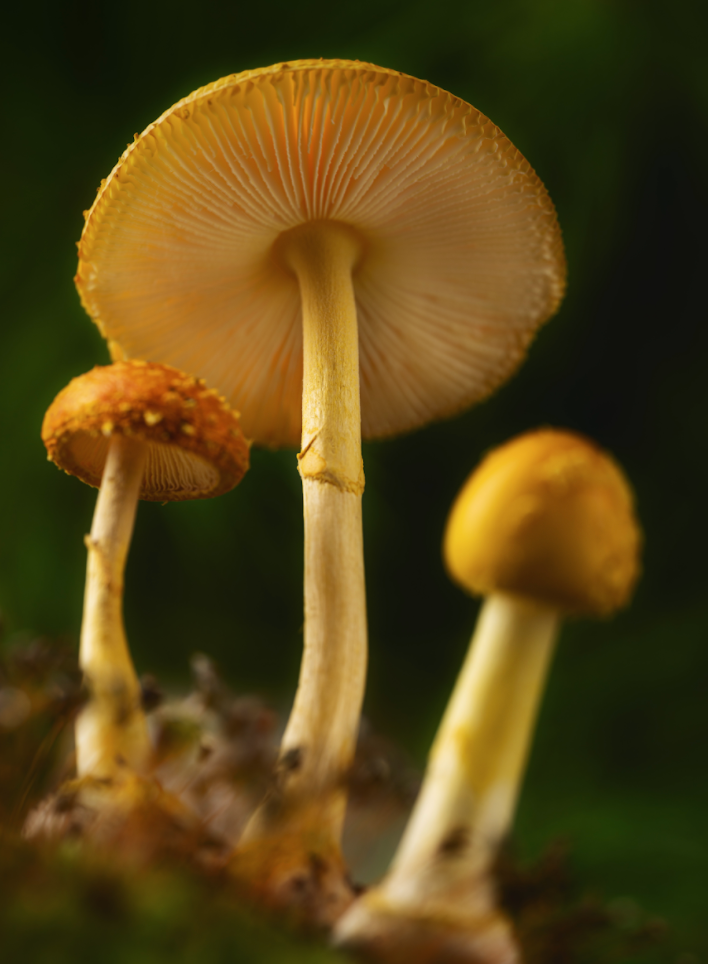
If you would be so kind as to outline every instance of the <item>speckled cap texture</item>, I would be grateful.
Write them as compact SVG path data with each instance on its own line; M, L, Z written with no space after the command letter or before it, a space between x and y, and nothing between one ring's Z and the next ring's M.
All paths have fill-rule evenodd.
M481 595L502 592L528 597L570 613L605 616L628 603L640 571L641 532L635 515L633 493L624 475L613 459L590 441L571 432L543 429L522 435L490 452L468 479L451 509L444 540L444 557L451 577L469 591Z
M459 412L490 393L517 369L537 328L556 310L565 288L565 259L554 207L532 167L497 127L473 107L436 86L389 69L358 62L305 60L232 75L202 88L175 104L131 144L100 188L81 235L76 281L84 306L109 341L114 358L137 358L170 364L202 376L242 413L243 428L254 441L274 446L299 444L301 428L302 360L301 302L297 280L276 255L281 234L309 221L328 220L345 224L360 238L362 255L353 276L358 321L362 428L364 438L390 436Z
M97 367L73 380L59 394L47 411L42 428L42 437L50 459L66 472L93 486L99 487L111 437L116 434L143 440L148 444L148 455L139 498L150 501L179 501L216 496L230 490L241 480L249 465L249 446L241 429L238 416L215 390L207 387L204 381L162 364L128 361Z

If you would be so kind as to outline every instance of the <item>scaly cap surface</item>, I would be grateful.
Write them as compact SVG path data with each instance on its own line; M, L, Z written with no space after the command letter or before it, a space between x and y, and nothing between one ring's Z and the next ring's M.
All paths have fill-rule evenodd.
M42 427L42 437L51 460L68 473L95 487L99 487L111 436L116 433L145 440L149 447L139 498L150 501L179 501L217 496L231 489L241 480L249 466L249 448L241 430L237 413L233 412L215 390L207 388L204 382L165 365L130 361L95 367L89 372L72 380L59 394L46 412Z

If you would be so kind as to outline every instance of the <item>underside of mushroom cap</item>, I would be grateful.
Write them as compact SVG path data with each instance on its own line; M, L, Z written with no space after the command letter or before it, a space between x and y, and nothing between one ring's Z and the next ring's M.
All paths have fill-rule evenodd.
M297 445L301 437L302 329L299 285L277 256L278 236L311 219L346 223L361 239L363 254L354 276L359 333L362 432L365 438L395 434L460 411L491 392L517 368L537 327L556 310L565 286L565 260L554 208L539 178L505 136L476 109L431 84L383 68L349 61L300 61L226 77L195 92L171 108L131 144L97 194L82 235L77 283L85 307L113 346L114 356L157 360L200 374L240 410L248 437L269 445Z
M59 394L47 411L42 428L42 437L51 460L68 473L95 487L100 486L111 436L117 434L145 441L149 446L139 498L149 501L182 501L216 496L228 491L240 481L249 466L249 447L240 427L238 416L213 389L209 389L203 381L161 364L130 361L95 367L89 372L72 380Z

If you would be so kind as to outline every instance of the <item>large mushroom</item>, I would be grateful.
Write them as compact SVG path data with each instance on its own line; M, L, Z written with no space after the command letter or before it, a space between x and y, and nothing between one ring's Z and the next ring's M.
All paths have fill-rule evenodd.
M98 192L82 234L77 283L84 305L110 343L114 356L158 360L197 373L219 389L241 413L245 432L259 444L300 446L305 526L305 649L294 707L282 743L279 793L251 824L246 838L263 841L291 821L303 852L336 862L345 804L344 775L352 759L364 687L367 648L361 518L362 470L360 439L392 435L459 412L491 392L516 370L537 327L555 311L564 290L565 263L555 211L541 182L511 142L478 110L427 82L363 62L305 60L229 76L196 91L169 109L130 145Z
M139 684L127 644L122 618L123 574L133 529L138 499L164 502L213 497L228 491L240 481L248 467L249 450L236 415L217 393L202 381L162 364L133 361L98 367L72 380L58 395L45 414L41 433L50 459L67 472L100 489L90 533L86 538L88 561L79 657L90 699L76 721L75 735L78 776L112 780L132 772L142 773L150 761L150 746Z
M508 922L496 906L491 869L500 845L510 831L535 721L561 619L569 614L606 617L628 603L638 576L641 539L631 487L612 458L583 437L565 431L544 429L522 435L491 452L468 478L451 509L444 541L445 562L454 580L471 593L486 596L467 656L433 744L421 791L391 867L384 881L365 894L340 921L336 939L345 946L367 950L372 959L392 964L518 964L520 956Z

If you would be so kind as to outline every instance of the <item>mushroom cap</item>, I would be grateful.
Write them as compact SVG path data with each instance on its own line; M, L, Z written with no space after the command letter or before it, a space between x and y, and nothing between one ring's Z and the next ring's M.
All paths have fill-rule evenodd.
M635 516L632 491L622 471L608 454L580 435L553 429L541 429L516 438L489 453L464 484L450 512L444 539L444 558L451 577L473 594L507 593L528 597L568 613L606 615L627 604L639 574L640 529Z
M537 327L556 310L566 285L563 247L553 203L530 165L497 127L473 107L432 84L383 68L360 62L304 60L228 76L198 90L174 105L129 145L86 214L76 281L84 306L111 344L113 357L158 360L205 377L239 410L248 436L268 445L298 445L301 430L302 346L301 302L297 280L278 256L278 236L307 221L328 219L346 224L360 236L363 254L353 276L358 318L362 427L364 438L389 436L453 414L489 394L517 368Z
M139 497L148 501L180 501L217 496L237 485L249 467L249 447L240 427L238 416L213 389L209 389L204 382L165 365L134 360L95 368L71 381L57 396L46 412L42 427L42 436L49 458L68 473L95 487L100 487L111 435L118 434L144 440L149 446Z

